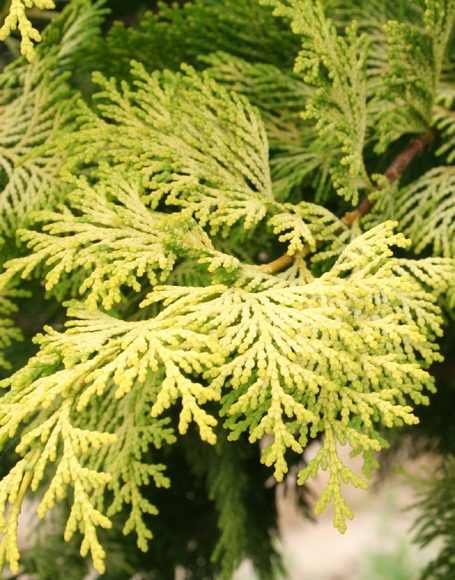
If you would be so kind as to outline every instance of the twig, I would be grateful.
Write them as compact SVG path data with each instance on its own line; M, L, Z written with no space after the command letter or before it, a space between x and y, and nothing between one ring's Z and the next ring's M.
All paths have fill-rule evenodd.
M438 135L437 129L433 128L428 134L418 137L412 141L406 149L397 156L385 171L384 175L390 183L397 181L416 156L435 140ZM350 227L354 222L368 214L375 205L376 200L366 197L353 212L348 212L343 216L342 221ZM375 192L380 191L381 187L379 186L372 191Z
M61 14L55 10L44 10L34 7L31 8L27 9L27 17L35 19L44 20L53 20Z
M418 137L411 142L408 147L397 156L388 167L384 174L389 183L392 183L399 179L406 169L416 156L435 140L438 134L437 129L433 128L428 134ZM367 196L357 207L354 211L346 213L340 220L350 228L358 220L368 214L375 205L376 201ZM277 259L267 264L260 266L262 271L272 275L277 273L292 265L295 257L285 254ZM311 252L310 247L306 246L300 255L308 256ZM382 190L380 185L372 191L375 192Z

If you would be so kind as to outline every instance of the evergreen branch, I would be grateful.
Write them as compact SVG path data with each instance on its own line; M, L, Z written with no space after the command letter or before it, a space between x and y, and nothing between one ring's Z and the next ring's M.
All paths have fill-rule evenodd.
M212 387L194 379L195 373L200 375L210 367L223 361L217 340L191 330L171 306L168 311L174 320L161 316L147 321L135 323L121 321L100 313L90 313L74 305L71 313L75 318L64 335L47 328L47 335L40 337L41 350L19 373L4 381L1 386L10 389L0 400L0 443L25 424L17 451L22 457L8 475L0 481L0 530L6 532L3 541L8 551L2 555L17 569L18 554L14 538L17 528L14 511L5 519L6 504L16 502L18 484L26 472L32 471L31 488L34 492L42 481L48 464L58 463L38 510L40 517L66 496L70 487L74 488L74 499L65 534L68 541L78 529L84 535L81 552L84 557L90 550L97 571L104 571L104 553L97 538L96 527L111 527L110 521L96 503L97 495L108 485L116 495L109 512L114 515L123 504L131 505L131 515L125 530L137 532L139 545L144 549L150 534L143 528L142 513L157 513L152 505L141 499L139 489L151 477L159 487L168 485L161 466L146 465L140 460L149 442L157 448L162 442L171 443L174 438L173 433L159 416L180 398L182 403L179 425L180 432L185 433L193 420L198 425L202 439L214 444L216 419L201 406L209 401L218 400L221 396ZM209 296L218 288L199 289L196 294ZM131 413L138 399L147 402ZM122 457L124 469L119 469L117 458ZM109 404L100 407L101 395ZM111 446L111 453L102 451L105 445ZM31 462L32 455L38 454L37 462ZM102 431L103 427L110 428L113 432ZM123 402L123 410L117 407Z
M269 497L262 489L271 469L279 482L299 463L306 462L293 481L301 485L326 470L329 482L316 505L316 514L333 504L335 526L342 532L353 515L342 494L344 483L365 489L389 429L418 423L413 407L429 404L444 321L437 300L444 293L444 308L455 306L455 261L439 256L418 260L394 257L410 246L449 257L454 254L454 172L452 167L432 167L407 187L393 187L419 153L441 134L439 154L453 155L454 64L444 65L455 12L455 0L258 0L196 0L182 8L161 6L160 13L147 15L137 30L114 26L107 39L100 32L103 0L73 0L46 29L31 66L22 56L0 76L0 214L6 241L1 259L24 240L26 256L9 255L6 271L0 275L0 352L18 335L12 327L14 285L33 273L59 303L68 296L82 297L83 303L70 302L65 326L46 327L27 363L0 384L0 450L17 441L15 463L0 479L0 568L5 561L18 570L17 518L27 494L40 493L39 517L68 497L68 510L56 510L67 522L63 538L81 537L81 555L91 555L95 569L103 574L106 564L100 529L118 525L134 537L140 551L154 550L150 573L169 575L189 541L162 551L170 516L148 522L190 489L201 493L211 513L207 519L199 500L179 535L189 532L186 523L199 518L220 531L206 575L199 566L193 575L232 577L239 562L249 557L262 578L274 577L274 509L261 509ZM381 147L407 131L420 135L395 157L382 176L373 175L380 158L364 160L364 148L377 130ZM259 248L282 243L287 254L261 269L256 266ZM365 460L361 476L345 464L338 448L345 445ZM90 86L83 75L87 67L100 68ZM131 575L129 555L115 573ZM167 488L173 479L171 503L158 488ZM306 456L310 442L320 446L313 458ZM396 222L384 220L390 214L399 220L403 231L395 233ZM290 20L295 34L273 12ZM372 228L373 216L373 207L382 223ZM389 63L386 57L386 29L390 40ZM78 86L84 97L73 107ZM197 529L197 554L204 543ZM341 218L347 199L353 209ZM13 0L12 5L29 4L34 0Z
M389 44L389 69L383 76L383 89L380 94L385 104L377 112L377 131L379 138L378 150L384 151L388 144L407 133L422 133L430 128L433 122L434 107L436 103L438 88L449 42L453 28L455 16L455 0L424 0L422 14L419 22L405 21L407 22L391 21L386 26Z
M241 263L231 255L216 250L209 236L220 233L225 238L236 226L246 231L255 229L260 222L295 254L303 251L306 244L316 249L316 234L330 241L337 238L337 229L344 224L325 207L303 201L297 204L280 203L273 197L268 160L268 141L259 114L243 97L227 90L207 76L188 69L187 74L171 73L148 75L142 67L136 66L136 90L119 87L113 80L98 79L104 90L95 97L101 102L96 112L83 105L83 126L70 143L76 152L73 173L91 162L90 177L66 178L64 188L75 188L67 195L68 205L38 214L34 222L41 230L32 229L20 232L19 236L32 251L30 255L9 261L6 272L1 276L2 288L14 277L26 278L37 271L42 273L48 289L61 298L83 296L91 308L101 304L107 309L122 301L127 287L140 293L142 277L146 276L151 285L165 281L180 259L206 264L210 274L222 268L228 275L241 270ZM165 212L154 209L163 201L171 209ZM118 166L115 174L110 169L112 162Z
M404 151L397 155L385 172L384 176L387 180L391 184L399 180L404 172L417 155L423 151L427 147L438 137L439 133L437 129L433 128L428 134L417 137L413 140ZM347 213L342 219L343 222L350 226L357 220L362 218L370 212L377 201L369 196L359 204L354 212ZM381 191L382 187L378 186L373 192Z
M323 137L328 137L337 142L337 152L332 161L330 171L333 183L338 193L347 199L357 203L360 190L370 187L370 180L364 164L363 153L366 136L366 102L367 98L366 71L366 61L369 49L369 43L366 35L359 35L355 24L347 28L344 35L339 35L333 22L326 14L321 0L260 0L265 4L275 7L275 14L291 21L292 30L301 37L302 47L295 64L295 71L302 74L305 82L316 89L306 105L304 118L313 120L318 133Z
M381 204L377 209L399 221L401 229L413 242L416 253L419 253L429 246L433 247L433 255L449 258L455 258L455 240L453 233L455 226L455 198L454 194L455 180L454 166L442 166L433 168L409 186L397 191L395 197L395 203L391 204L389 199L381 200Z
M419 153L423 151L426 147L433 143L440 133L437 130L433 128L428 134L415 138L406 149L395 158L384 174L387 179L391 183L399 179L409 165Z
M157 289L150 298L163 301L186 316L189 324L199 324L211 335L217 333L226 358L224 363L205 374L213 388L224 389L223 412L233 441L246 431L252 442L268 435L273 439L263 451L263 463L275 467L275 478L282 479L288 468L285 456L288 449L300 454L319 430L328 436L327 445L332 449L331 436L342 443L348 441L356 452L364 454L368 466L371 462L370 453L383 445L372 424L375 416L388 426L415 423L410 407L404 404L403 393L424 404L428 400L413 389L427 374L407 359L391 357L390 336L404 346L417 339L417 329L408 317L412 313L424 326L423 333L439 333L437 308L429 304L427 311L425 294L406 273L395 273L390 279L390 244L405 245L404 237L392 235L390 223L385 223L356 239L342 254L330 272L310 283L255 291L247 287L223 289L203 302L177 288ZM337 472L339 461L332 451L311 466L309 475L315 475L319 468L329 468L332 474L332 495L327 495L323 503L332 499L341 508L340 483L344 479L356 485L365 486L357 475L346 478ZM335 525L343 531L346 511L336 516ZM425 356L433 356L424 346ZM411 284L402 295L403 285ZM351 311L350 299L356 303ZM409 302L411 285L413 300ZM402 384L401 394L396 390Z
M41 212L36 215L35 223L44 222L43 231L25 230L18 234L33 252L28 256L9 261L6 272L1 276L3 286L8 285L10 280L19 274L23 279L44 265L45 269L44 279L48 290L55 290L58 296L87 296L87 305L92 308L101 303L107 310L122 300L126 287L139 292L142 286L139 281L146 277L151 285L166 281L179 258L192 257L202 263L208 262L212 272L218 266L233 270L238 266L236 259L216 251L210 239L189 215L184 213L167 214L150 210L145 206L141 197L145 192L138 180L118 171L114 178L109 172L102 171L98 172L99 183L92 185L84 177L75 181L75 188L69 197L71 210L63 206L54 211Z
M206 75L200 75L186 66L185 74L166 72L149 75L143 66L136 63L133 67L135 91L124 86L119 88L113 79L107 80L96 74L95 81L103 88L95 97L100 103L95 112L85 109L83 117L84 125L76 140L81 155L74 159L83 163L89 158L116 164L121 168L138 173L149 194L143 198L154 208L163 200L168 205L186 209L192 213L201 226L209 225L212 234L219 232L226 236L233 225L241 221L247 230L260 222L267 212L267 204L274 203L268 159L268 142L264 127L258 113L243 96L228 91Z
M384 176L390 184L398 180L415 157L434 141L439 133L436 129L432 129L432 131L413 140L404 151L397 155L385 172ZM368 196L363 200L353 212L348 212L340 219L346 226L352 227L354 223L369 213L375 205L377 200ZM259 267L261 271L273 275L291 266L295 259L294 255L285 254L270 263ZM311 246L306 246L300 254L306 256L310 255L312 251ZM379 186L373 192L379 192L383 187ZM318 246L322 245L325 242L319 242Z
M1 230L2 235L13 236L18 226L28 225L30 217L30 212L61 198L65 189L59 175L65 150L64 139L74 122L74 94L68 86L66 75L54 76L53 69L57 62L55 56L51 55L42 60L38 59L26 68L23 75L0 90L0 166L2 171L0 201Z

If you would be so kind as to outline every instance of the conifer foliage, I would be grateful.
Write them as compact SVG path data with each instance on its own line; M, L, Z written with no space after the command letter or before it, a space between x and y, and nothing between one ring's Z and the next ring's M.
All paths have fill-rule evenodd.
M199 0L146 14L136 28L117 23L102 33L105 5L84 0L71 0L40 36L26 15L30 3L13 0L0 35L21 32L21 56L0 75L0 263L0 365L10 369L0 384L0 446L15 449L10 468L0 480L0 565L21 571L17 534L19 513L28 498L36 497L40 518L55 509L64 522L62 536L89 558L98 574L111 574L109 544L132 534L139 550L151 553L149 561L134 560L133 569L160 574L159 531L173 526L166 518L166 496L183 508L189 498L183 464L190 465L188 479L203 499L215 504L208 517L200 507L201 526L219 528L204 573L175 548L167 559L199 577L230 577L243 559L250 558L261 577L275 577L281 568L274 544L276 516L265 481L303 486L324 470L329 483L314 507L317 514L332 505L334 526L343 533L353 514L342 494L345 484L366 488L391 429L418 424L419 406L430 404L436 386L431 367L451 351L443 330L450 325L455 305L455 175L453 169L453 87L455 3L451 0L388 3L318 0ZM12 344L21 333L15 313L19 303L25 312L40 287L57 313L34 339L35 352L11 358ZM342 461L342 445L363 458L363 473L356 473ZM182 545L203 544L189 526ZM262 521L251 510L253 498L269 516ZM35 2L37 9L54 9L53 2ZM425 519L423 541L432 536ZM317 451L308 459L309 444Z

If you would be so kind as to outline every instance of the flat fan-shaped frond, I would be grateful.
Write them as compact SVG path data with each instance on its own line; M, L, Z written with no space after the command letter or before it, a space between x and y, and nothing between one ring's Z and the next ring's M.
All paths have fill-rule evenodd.
M420 22L391 20L387 26L389 49L389 72L383 76L384 85L382 95L388 105L378 112L378 123L377 132L379 139L379 150L383 150L393 141L405 134L427 132L431 124L438 91L438 87L445 60L447 47L453 29L455 18L455 0L423 0L424 9Z
M7 269L1 278L3 286L17 275L24 279L37 270L44 271L43 277L48 290L55 290L59 296L71 295L87 297L87 304L93 307L100 303L108 309L122 300L124 290L128 287L139 293L146 279L150 286L166 280L179 258L192 256L194 261L210 260L213 270L218 259L220 265L234 270L237 266L236 259L225 256L215 250L209 238L189 215L164 213L151 210L144 205L141 196L144 190L136 180L120 174L114 178L101 172L99 184L91 185L83 177L76 182L76 187L71 194L71 210L64 206L55 211L42 212L36 217L43 225L41 231L25 230L18 234L31 251L30 255L7 262Z
M267 212L267 203L273 202L268 156L268 142L263 124L256 111L245 98L222 87L206 76L202 76L189 69L186 74L160 73L150 75L139 65L134 67L135 90L117 87L115 82L96 77L103 90L95 96L99 102L97 115L87 112L83 129L76 137L81 159L103 159L129 171L137 171L149 191L147 200L154 208L163 198L167 204L190 210L200 225L209 225L212 233L225 232L240 220L247 230L260 222Z
M347 29L345 35L338 34L333 21L326 16L321 0L300 2L296 0L262 0L262 2L275 7L275 14L291 21L292 30L302 38L302 48L295 63L295 71L302 74L305 81L316 89L306 108L305 118L314 120L320 136L328 136L338 144L337 156L332 159L331 172L333 182L337 192L356 205L360 190L371 185L363 162L363 152L366 136L366 101L367 97L366 62L368 51L368 38L364 35L358 35L355 26Z
M435 255L451 258L455 258L455 168L450 166L442 166L432 169L409 186L393 193L394 199L385 201L380 205L383 206L386 202L389 207L389 214L395 219L399 220L401 229L413 241L416 252L421 252L430 245Z
M43 60L37 60L27 67L25 74L15 92L11 87L0 88L0 202L1 234L12 236L18 226L28 225L31 211L50 205L65 196L65 187L59 175L65 154L65 137L74 124L74 96L67 84L65 77L52 75L51 72L56 60L51 56Z
M97 571L104 572L104 552L97 537L97 527L112 527L104 508L98 505L99 494L108 485L116 495L109 513L114 514L126 503L132 510L125 531L137 531L139 545L144 548L150 536L144 528L141 514L156 512L151 504L141 499L139 488L152 478L159 487L168 485L161 464L149 464L141 459L148 445L159 447L162 442L172 443L174 434L159 416L180 398L182 406L179 423L180 432L185 433L191 421L198 425L202 439L214 443L216 419L202 407L206 402L220 399L220 393L196 377L223 360L218 341L189 328L172 307L154 319L134 323L121 321L101 313L89 313L76 306L69 313L75 318L64 335L49 329L40 340L41 350L25 367L1 384L8 390L0 401L0 443L13 436L23 426L16 450L20 457L14 468L0 482L0 528L3 535L0 550L1 565L6 560L17 571L19 555L15 538L18 515L26 490L36 490L49 468L52 475L37 511L41 516L74 489L73 505L66 528L65 539L69 540L77 530L83 534L81 553L85 557L90 551ZM218 288L195 291L194 296L211 295ZM124 460L122 469L112 457L113 449ZM5 510L8 502L13 504L7 515ZM110 453L102 451L105 445L111 446ZM101 431L103 425L113 431ZM103 401L111 402L103 408Z
M302 482L322 469L329 469L331 476L330 488L320 501L319 508L334 500L336 507L335 524L343 530L350 512L339 493L343 480L361 486L365 485L359 477L341 466L334 443L349 443L355 452L364 455L367 474L374 463L372 452L380 449L384 443L376 428L379 422L389 427L417 422L408 403L422 404L429 402L421 389L432 388L432 378L422 367L440 358L430 340L441 332L439 313L431 295L421 290L408 274L394 271L390 248L392 244L404 245L404 238L392 234L390 224L385 224L358 238L342 254L331 271L305 285L276 283L264 289L250 290L242 286L222 289L210 299L200 300L188 290L164 287L151 294L149 301L164 300L165 305L185 315L189 325L197 324L211 335L217 332L226 360L222 365L207 371L206 375L214 388L224 390L223 413L234 440L246 431L253 442L269 435L271 442L263 451L263 462L274 466L276 478L282 479L287 470L286 454L288 449L300 454L312 438L323 432L325 439L321 452L299 476Z

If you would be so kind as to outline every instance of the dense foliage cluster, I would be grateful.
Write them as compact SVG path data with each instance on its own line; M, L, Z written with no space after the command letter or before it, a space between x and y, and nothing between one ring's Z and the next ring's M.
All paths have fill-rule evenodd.
M334 524L342 533L353 515L342 494L345 483L364 489L396 427L416 426L421 405L428 405L435 390L434 367L453 352L451 328L455 306L455 50L455 0L197 0L145 13L134 27L110 21L103 1L71 0L40 34L31 23L29 9L55 9L49 0L12 0L0 33L2 39L19 29L21 54L0 74L0 365L5 368L0 401L0 445L12 455L0 481L0 565L21 571L17 534L19 513L28 497L36 497L38 516L57 519L58 537L78 546L99 574L123 578L139 570L160 578L172 577L177 564L196 577L230 576L246 557L252 561L260 577L276 577L281 566L275 543L277 527L273 493L279 482L303 487L323 470L329 472L328 484L315 506L316 514L331 505ZM438 535L432 527L454 475L451 458L419 525L423 543ZM44 578L56 577L41 556L28 551L24 567ZM340 447L346 445L365 461L361 475L343 463ZM450 540L434 570L455 571ZM88 564L60 546L78 579ZM441 516L442 535L454 539L453 510ZM114 559L116 549L126 554L121 564ZM15 345L22 332L26 340L22 350ZM142 561L134 545L150 555Z

